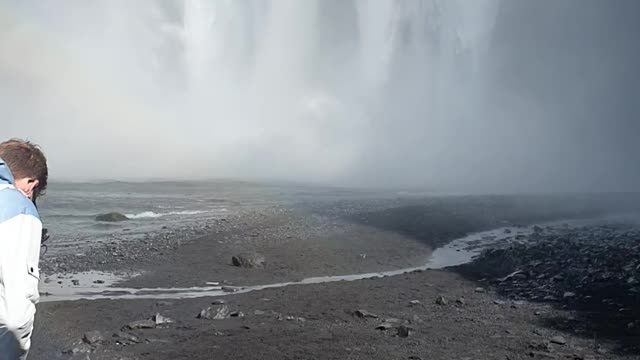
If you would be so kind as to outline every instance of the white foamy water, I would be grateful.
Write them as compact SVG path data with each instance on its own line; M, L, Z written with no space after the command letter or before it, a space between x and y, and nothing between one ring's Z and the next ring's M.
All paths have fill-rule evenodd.
M192 210L190 211L187 210L183 211L175 211L162 213L158 213L151 211L147 211L136 214L124 214L130 219L156 218L165 216L180 215L193 215L204 214L208 212L203 210ZM225 212L227 209L220 209L219 212Z

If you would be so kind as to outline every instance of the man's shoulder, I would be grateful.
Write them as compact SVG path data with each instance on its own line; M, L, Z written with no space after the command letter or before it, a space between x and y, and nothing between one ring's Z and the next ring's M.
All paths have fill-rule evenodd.
M38 211L31 201L19 191L14 188L5 188L0 190L0 223L11 219L20 215L30 215L39 219Z

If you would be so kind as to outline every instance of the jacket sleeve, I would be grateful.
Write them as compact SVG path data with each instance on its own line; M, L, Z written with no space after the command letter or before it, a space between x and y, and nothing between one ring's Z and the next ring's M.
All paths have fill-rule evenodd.
M39 275L38 265L40 253L40 245L42 225L36 213L27 209L23 212L0 223L0 278L1 282L0 297L0 333L4 332L6 336L14 335L18 346L17 351L25 353L29 350L35 312L35 305L39 300L39 293L38 289Z

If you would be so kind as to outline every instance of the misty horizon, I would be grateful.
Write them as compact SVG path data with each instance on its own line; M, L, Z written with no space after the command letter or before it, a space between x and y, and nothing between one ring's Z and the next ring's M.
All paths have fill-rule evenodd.
M138 2L84 1L40 2L0 0L0 81L0 104L3 110L1 138L27 138L41 145L48 157L52 181L244 180L251 181L279 181L362 188L403 188L476 193L527 192L623 192L640 190L639 140L640 47L635 40L640 4L632 0L547 2L486 0L480 1L418 0L369 2L365 0L261 1L248 0L229 2L147 0Z

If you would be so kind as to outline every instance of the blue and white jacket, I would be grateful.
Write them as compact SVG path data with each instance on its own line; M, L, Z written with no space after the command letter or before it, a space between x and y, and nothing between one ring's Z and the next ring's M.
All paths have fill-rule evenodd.
M42 233L42 225L37 209L30 199L15 187L14 177L4 162L0 158L0 359L6 359L19 358L27 353L29 349L35 311L35 305L39 300L38 284L39 280L39 271L38 266L40 254L40 245Z

